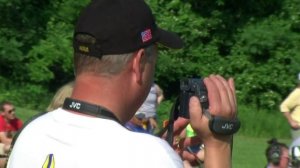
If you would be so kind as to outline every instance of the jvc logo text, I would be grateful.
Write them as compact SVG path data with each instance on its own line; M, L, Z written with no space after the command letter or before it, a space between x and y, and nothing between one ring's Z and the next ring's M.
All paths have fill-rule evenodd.
M81 103L73 102L69 105L70 108L79 109L80 109L81 105Z
M222 129L232 130L233 128L233 124L225 123L226 124L222 125Z

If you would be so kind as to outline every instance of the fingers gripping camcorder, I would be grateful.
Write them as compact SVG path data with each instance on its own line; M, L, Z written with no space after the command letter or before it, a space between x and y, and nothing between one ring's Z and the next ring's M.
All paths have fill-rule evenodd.
M189 101L192 96L196 96L198 97L201 104L202 110L205 116L208 117L209 121L209 127L212 132L217 134L230 135L234 134L235 133L239 130L240 126L240 122L238 118L232 119L228 119L223 117L211 115L208 109L209 109L208 92L205 85L203 80L200 78L188 78L180 81L180 90L178 116L190 119L189 114Z

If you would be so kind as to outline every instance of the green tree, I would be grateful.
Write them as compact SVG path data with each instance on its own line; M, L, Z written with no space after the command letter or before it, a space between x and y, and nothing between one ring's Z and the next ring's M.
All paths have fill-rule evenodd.
M164 89L167 99L172 99L179 94L179 80L186 77L206 76L210 74L220 74L226 77L233 76L236 81L239 103L245 104L249 103L260 108L276 108L281 99L287 95L294 85L300 62L299 51L300 15L298 11L300 0L264 0L260 1L224 0L190 0L186 1L176 0L146 0L153 10L160 27L177 32L185 42L185 48L173 52L160 45L161 50L157 65L156 82ZM63 84L74 78L72 60L72 40L74 25L80 11L90 0L76 1L67 0L63 1L1 0L0 5L1 14L0 23L0 98L9 98L21 102L25 105L40 106L40 100L44 98L44 102L50 99L54 91Z

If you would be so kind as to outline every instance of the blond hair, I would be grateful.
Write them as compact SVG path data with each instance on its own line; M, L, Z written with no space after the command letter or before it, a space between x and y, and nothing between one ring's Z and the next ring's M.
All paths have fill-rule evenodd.
M52 111L60 107L62 107L63 104L66 97L70 97L72 93L74 86L74 81L72 81L64 85L60 88L58 90L55 94L53 98L52 99L51 103L49 105L46 110L48 111Z

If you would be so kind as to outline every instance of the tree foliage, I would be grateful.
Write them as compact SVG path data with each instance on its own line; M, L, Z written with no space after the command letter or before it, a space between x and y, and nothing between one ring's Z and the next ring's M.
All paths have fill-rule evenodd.
M159 59L157 80L167 87L172 81L178 82L182 77L193 76L205 76L209 74L221 74L228 77L232 76L235 78L239 102L246 104L253 104L260 108L267 108L276 109L281 101L295 85L296 76L299 71L299 32L297 27L299 22L299 12L296 12L295 6L299 6L299 2L293 1L280 1L276 0L239 2L235 1L195 1L183 2L178 0L166 1L157 0L151 2L156 13L158 19L162 26L179 33L186 43L185 49L177 52L169 51L163 52ZM171 76L169 72L175 72ZM177 84L174 88L178 88Z
M181 36L185 43L184 49L173 51L160 46L160 51L155 78L165 91L167 98L171 98L179 94L179 80L185 77L191 77L206 76L210 74L220 74L226 77L231 76L235 78L239 103L255 105L256 107L274 109L295 85L296 75L299 71L300 57L299 53L300 41L300 15L298 8L300 4L299 0L265 0L259 1L251 0L247 1L237 0L189 0L185 1L179 0L145 0L151 7L160 27L176 32ZM72 53L72 40L74 24L79 13L83 6L87 4L89 0L76 1L46 0L42 1L22 0L0 0L0 7L1 12L0 23L0 99L11 99L23 105L30 105L34 107L42 107L41 102L48 102L55 90L63 84L74 78L73 74Z

